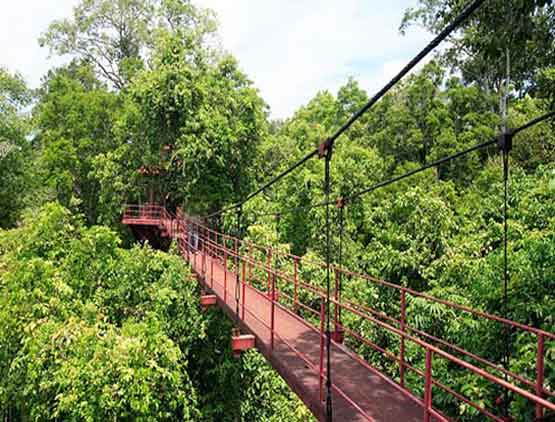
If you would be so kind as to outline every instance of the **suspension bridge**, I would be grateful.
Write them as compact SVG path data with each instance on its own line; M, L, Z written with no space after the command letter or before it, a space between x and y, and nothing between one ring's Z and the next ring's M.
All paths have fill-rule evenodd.
M206 216L188 216L178 208L175 214L161 204L126 205L122 221L131 228L137 239L159 246L172 241L176 243L180 254L190 265L201 285L200 304L205 308L216 304L233 320L237 327L232 338L232 348L236 354L255 346L320 421L430 422L456 420L446 412L447 403L452 410L455 403L474 420L487 420L501 422L527 420L546 421L555 416L555 392L546 383L548 350L555 348L555 333L513 321L504 316L494 315L420 292L365 274L350 271L342 265L343 209L360 197L429 169L482 149L497 146L502 156L504 193L503 220L503 283L505 311L509 278L507 244L509 158L514 136L555 116L555 112L548 112L513 130L506 127L497 137L365 188L346 197L330 198L330 168L335 142L366 112L483 4L486 0L475 0L468 4L461 13L358 111L315 149L238 202ZM242 206L314 158L325 160L323 180L325 198L323 202L285 211L301 212L316 207L325 207L325 262L316 262L285 252L275 245L258 245L242 238ZM410 305L415 302L442 307L458 318L464 316L504 341L503 361L481 355L460 344L423 329L416 324L418 308ZM528 367L518 372L510 369L509 361L512 338L526 337L533 348ZM500 394L493 401L479 398L452 382L452 376L463 378ZM340 221L339 260L333 261L331 249L331 208L337 208ZM358 295L356 286L368 285L388 299L385 309ZM232 212L236 213L237 229L234 235L222 232L213 219ZM526 402L529 415L511 414L510 402ZM378 342L373 334L378 332L387 340Z
M461 403L471 407L487 420L499 421L516 420L497 415L500 409L489 409L452 388L434 375L434 367L442 361L458 369L461 377L470 374L526 400L534 406L537 419L555 410L554 393L544 386L546 342L555 342L554 334L440 299L363 274L355 273L333 265L335 285L327 308L328 292L304 274L326 269L326 263L310 261L268 246L261 246L220 232L180 212L174 215L161 205L148 204L126 206L122 223L129 225L142 240L156 236L175 240L181 255L191 266L201 283L205 298L214 295L215 301L242 330L255 338L255 345L319 420L326 420L326 384L329 367L333 372L331 387L334 419L340 421L450 421L433 405L433 391L441 390ZM441 305L472 317L499 325L499 333L505 328L534 337L536 344L535 379L507 370L492 362L409 324L408 303L414 298ZM352 283L362 281L389 291L397 303L397 315L387 314L362 302L340 298L340 279ZM347 344L363 344L380 353L397 367L395 380L351 350ZM373 342L365 333L371 325L398 338L396 353ZM409 343L424 355L424 368L415 367L405 355ZM331 310L332 331L326 330L327 309ZM328 337L331 345L329 362L325 350ZM415 377L420 379L420 388L415 388Z

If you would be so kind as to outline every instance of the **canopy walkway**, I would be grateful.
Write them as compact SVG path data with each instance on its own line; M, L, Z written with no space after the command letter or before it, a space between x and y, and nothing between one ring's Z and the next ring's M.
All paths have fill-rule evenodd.
M176 216L160 205L128 205L122 220L144 239L153 240L163 238L176 241L181 255L191 266L205 291L215 294L217 303L243 332L254 335L257 348L310 409L319 420L326 420L326 381L330 380L334 419L338 421L449 421L439 402L434 402L435 392L441 390L454 401L473 411L478 419L495 421L522 420L521 415L506 415L499 407L485 406L485 400L472 399L467 391L457 391L446 378L448 369L461 376L474 376L483 385L492 385L515 399L528 401L537 421L555 410L555 393L544 385L546 349L555 343L554 334L440 299L337 266L331 267L335 286L330 297L321 285L326 263L315 262L277 250L270 245L262 246L219 232L201 220L189 217L178 211ZM517 374L488 359L440 337L417 328L409 305L414 300L443 307L499 329L533 338L536 344L529 370ZM358 298L355 290L341 296L341 283L345 291L361 283L369 283L390 299L386 310L372 307L368 298ZM396 341L375 342L370 334L378 330ZM378 352L383 362L376 368L365 357ZM329 337L331 342L329 363L326 358L325 344ZM333 330L326 331L325 320L329 317L333 322Z

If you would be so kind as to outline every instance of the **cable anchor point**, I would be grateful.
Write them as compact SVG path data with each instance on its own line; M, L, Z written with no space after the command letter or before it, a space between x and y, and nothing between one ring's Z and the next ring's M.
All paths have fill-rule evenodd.
M497 140L498 149L502 152L507 153L511 151L512 149L513 144L514 130L508 129L502 133L498 135Z
M330 159L333 147L333 143L331 139L329 138L319 144L318 149L318 156L321 160L321 158L326 158Z

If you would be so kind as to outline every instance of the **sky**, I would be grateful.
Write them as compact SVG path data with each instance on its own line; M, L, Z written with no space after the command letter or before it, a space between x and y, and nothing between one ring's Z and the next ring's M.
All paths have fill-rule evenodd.
M328 90L334 93L352 76L371 94L380 88L431 39L431 35L420 29L412 29L404 36L399 34L398 28L406 8L415 5L416 0L239 0L195 0L197 5L211 8L216 12L220 26L219 35L221 45L238 59L241 67L260 91L263 98L270 106L272 119L290 117L298 107L308 102L318 91ZM17 0L4 3L0 17L0 65L21 73L31 87L37 87L48 69L65 61L60 57L49 57L48 49L39 47L37 39L52 20L69 17L78 0Z

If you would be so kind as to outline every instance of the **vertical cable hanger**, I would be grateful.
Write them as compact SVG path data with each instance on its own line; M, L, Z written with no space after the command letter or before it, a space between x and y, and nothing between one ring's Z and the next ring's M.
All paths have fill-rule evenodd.
M241 224L242 210L242 206L239 206L237 210L237 221L236 236L237 238L236 243L237 247L235 251L236 255L235 263L236 262L235 268L236 276L235 294L236 308L236 317L239 321L239 307L240 293L239 256L239 246L238 242L240 241L241 237Z
M330 192L330 164L333 148L333 142L328 139L321 144L318 149L319 158L325 158L324 181L324 189L326 205L326 221L325 228L326 250L326 340L326 422L332 422L333 416L332 406L331 375L331 347L330 312L330 281L331 259L331 245L330 222L330 206L329 202Z
M509 317L508 300L508 286L509 280L508 257L508 189L509 167L509 153L512 148L512 142L513 134L508 127L508 101L510 86L511 74L510 47L513 37L513 10L507 1L505 12L509 21L509 25L505 42L505 83L503 95L501 103L502 125L503 133L500 138L499 148L502 154L503 178L503 313L505 318ZM511 338L510 327L505 324L504 341L504 367L508 371L510 363L510 347ZM505 388L504 395L504 409L505 417L509 417L509 392ZM505 381L509 380L505 373Z
M507 320L509 316L508 295L509 274L508 253L508 199L509 191L508 187L509 171L509 152L511 152L514 132L505 128L505 132L501 134L498 139L498 146L502 154L503 170L503 315ZM504 358L503 364L505 369L509 369L510 359L511 335L509 326L505 324L504 333ZM509 410L509 395L507 389L504 390L504 406L505 416L508 416Z
M341 304L343 274L341 269L343 265L343 249L344 227L344 213L346 202L343 198L339 198L336 203L336 207L338 208L339 212L339 240L338 263L338 267L339 269L336 276L338 279L337 283L337 287L338 291L336 295L336 299L337 303ZM337 315L336 335L340 333L337 332L343 330L342 325L342 307L337 305L338 306Z

